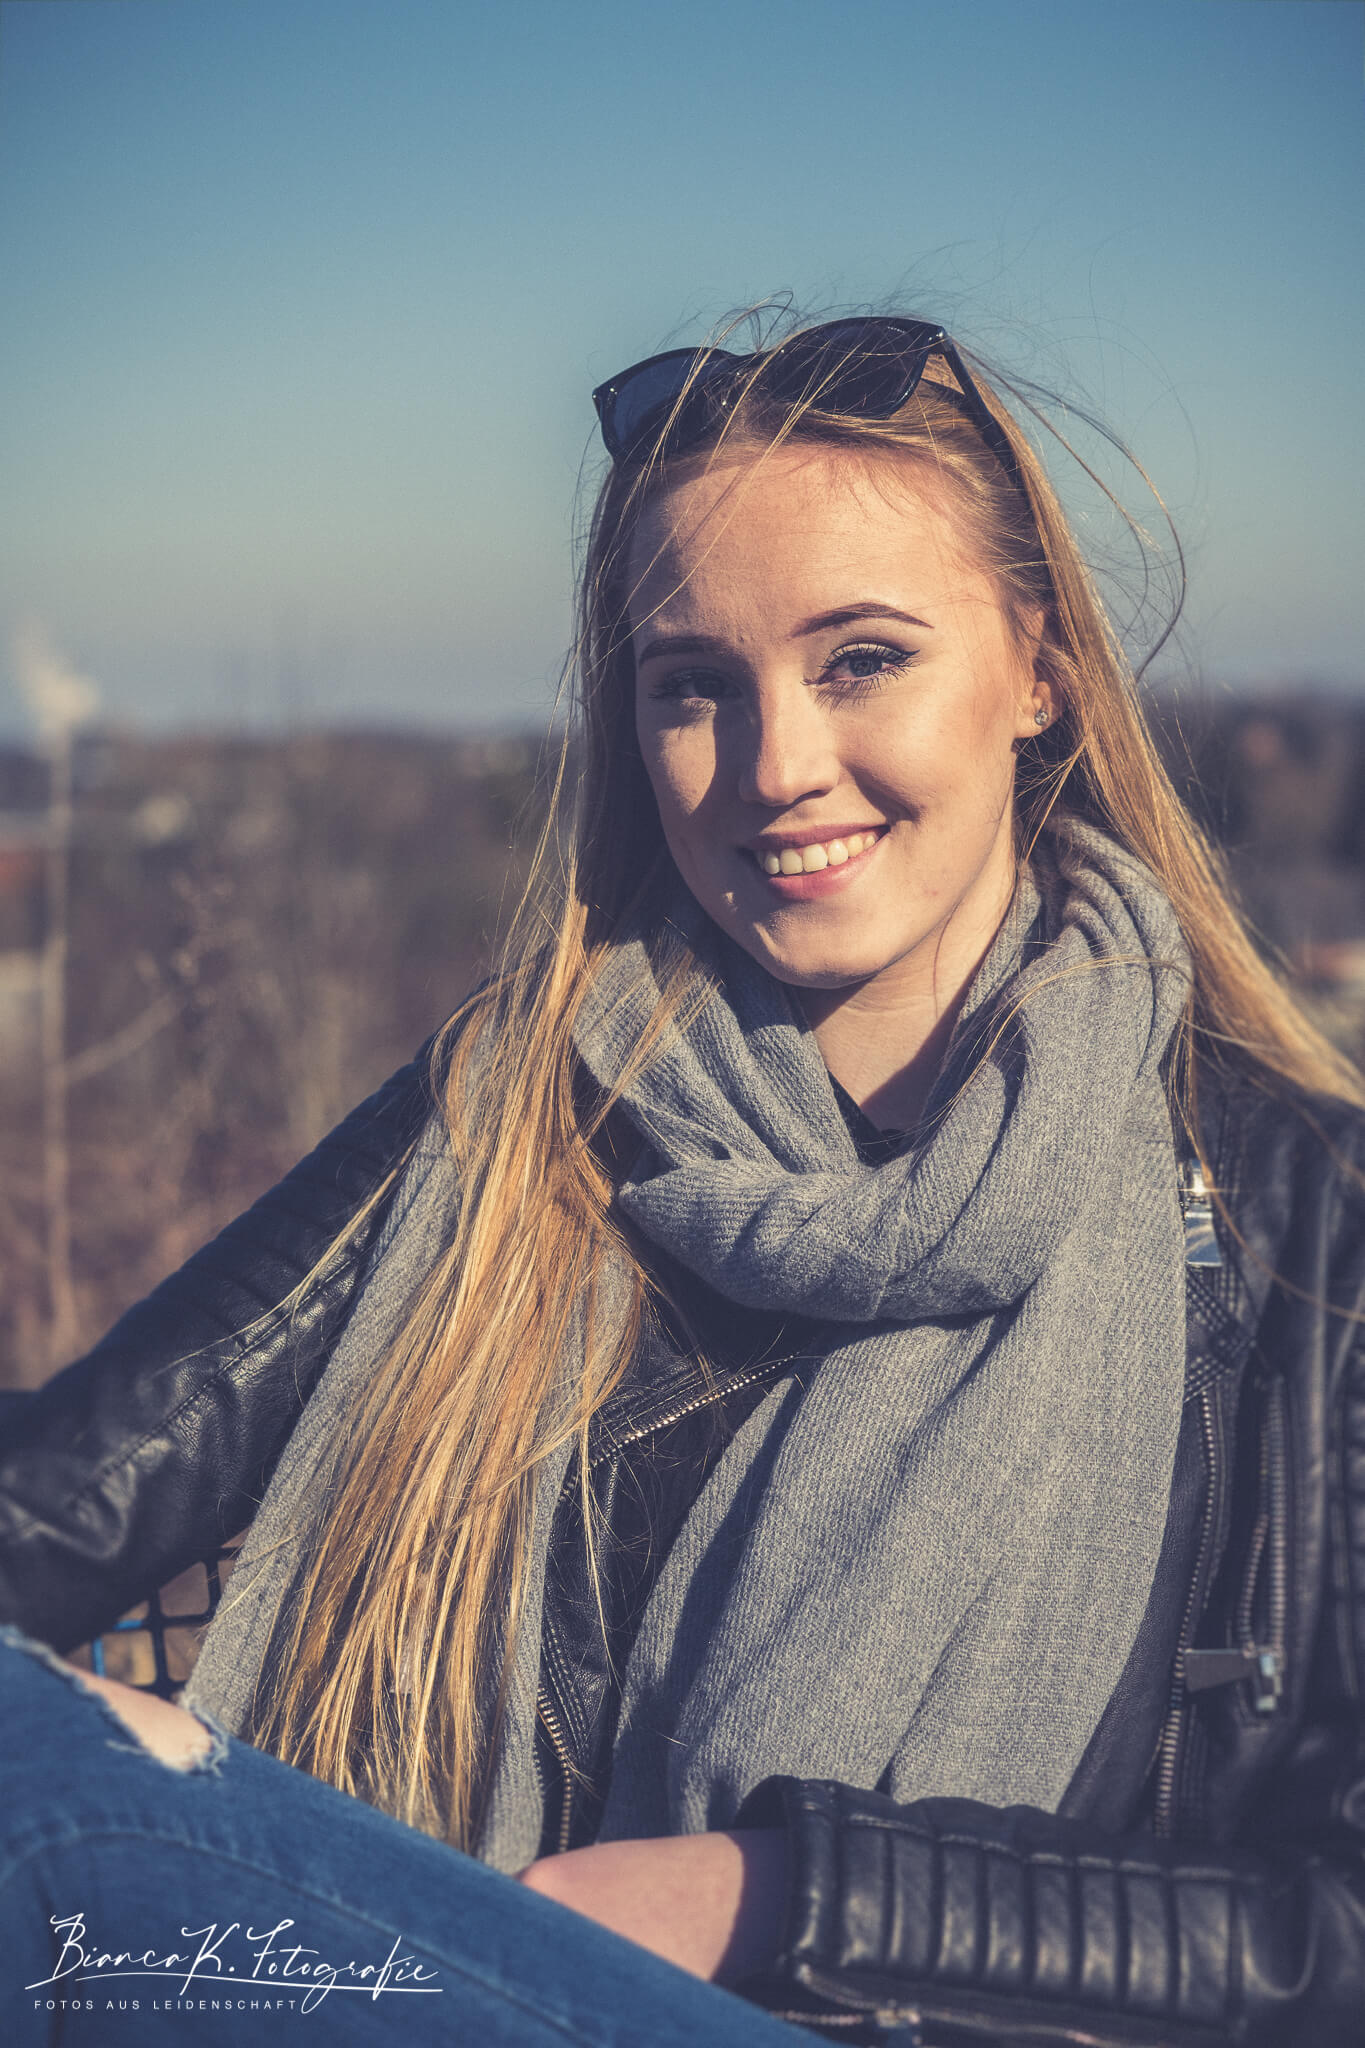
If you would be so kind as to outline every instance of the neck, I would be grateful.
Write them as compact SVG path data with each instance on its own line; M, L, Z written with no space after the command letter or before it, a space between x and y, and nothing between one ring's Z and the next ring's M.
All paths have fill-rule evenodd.
M952 936L947 928L931 936L928 957L897 962L895 970L843 988L799 990L799 998L828 1069L879 1129L911 1129L918 1121L940 1067L964 999L999 930L1013 895L1012 885L986 928Z
M904 1011L867 998L866 988L801 992L801 1000L827 1067L873 1122L881 1129L909 1129L918 1121L946 1050L966 987L965 981L955 999L934 1013L911 1019Z

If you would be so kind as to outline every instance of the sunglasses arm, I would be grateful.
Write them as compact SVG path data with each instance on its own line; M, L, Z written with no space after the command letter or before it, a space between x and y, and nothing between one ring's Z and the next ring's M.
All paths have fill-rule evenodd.
M1026 499L1028 495L1016 455L1002 426L991 411L952 341L945 335L937 345L937 350L951 370L965 404L988 445Z

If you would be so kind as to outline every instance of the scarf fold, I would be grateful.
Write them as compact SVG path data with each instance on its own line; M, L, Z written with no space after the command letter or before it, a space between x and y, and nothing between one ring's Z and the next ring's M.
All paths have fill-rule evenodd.
M877 1168L860 1162L813 1035L789 992L719 932L679 886L668 914L717 986L692 1023L671 1035L621 1098L642 1143L618 1196L634 1225L727 1299L818 1319L825 1334L822 1362L776 1381L709 1474L655 1581L622 1677L621 1710L601 1839L727 1827L746 1793L770 1772L826 1777L908 1798L946 1794L1055 1810L1121 1674L1147 1602L1164 1527L1184 1381L1183 1247L1171 1130L1160 1067L1189 989L1189 962L1171 907L1143 866L1094 829L1069 824L1048 835L970 992L915 1142ZM250 1538L226 1609L210 1630L189 1696L232 1725L262 1669L265 1643L241 1623L286 1594L301 1565L280 1530L305 1526L322 1468L290 1445L261 1511L274 1552ZM525 1631L479 1854L504 1870L537 1854L542 1800L534 1766L535 1687L546 1548L563 1462L541 1475ZM348 1398L385 1341L371 1299L404 1302L429 1263L432 1226L454 1198L438 1159L417 1185L298 1432L313 1447L344 1433ZM641 935L616 946L579 1024L578 1052L599 1082L611 1087L628 1068L660 998L651 944Z

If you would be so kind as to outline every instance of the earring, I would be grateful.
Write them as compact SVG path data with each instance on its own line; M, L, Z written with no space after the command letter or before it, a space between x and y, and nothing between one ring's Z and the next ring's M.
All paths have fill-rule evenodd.
M1034 714L1034 724L1041 729L1049 723L1050 713L1046 708L1040 707Z

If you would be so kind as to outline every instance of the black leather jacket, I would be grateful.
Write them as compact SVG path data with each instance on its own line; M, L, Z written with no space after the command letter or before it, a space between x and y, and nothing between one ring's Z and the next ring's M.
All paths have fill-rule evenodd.
M834 1783L770 1779L747 1799L738 1822L787 1828L793 1866L781 1953L748 1993L838 2040L922 2037L925 2043L1256 2044L1256 2048L1360 2048L1365 2041L1365 1321L1365 1120L1339 1105L1293 1103L1204 1083L1205 1148L1227 1207L1219 1268L1189 1267L1187 1402L1165 1544L1146 1619L1128 1667L1058 1815L935 1799L906 1805ZM118 1323L98 1347L36 1394L7 1397L0 1413L0 1615L65 1649L80 1643L248 1523L283 1444L350 1311L383 1210L288 1317L276 1309L409 1144L431 1106L422 1063L403 1069L268 1195ZM685 1333L666 1329L594 1423L593 1481L610 1514L619 1614L630 1613L633 1511L667 1534L718 1443L715 1415L735 1416L803 1338L730 1313L715 1380L700 1375ZM600 1628L590 1619L568 1512L557 1525L544 1633L548 1847L592 1838L608 1702Z

